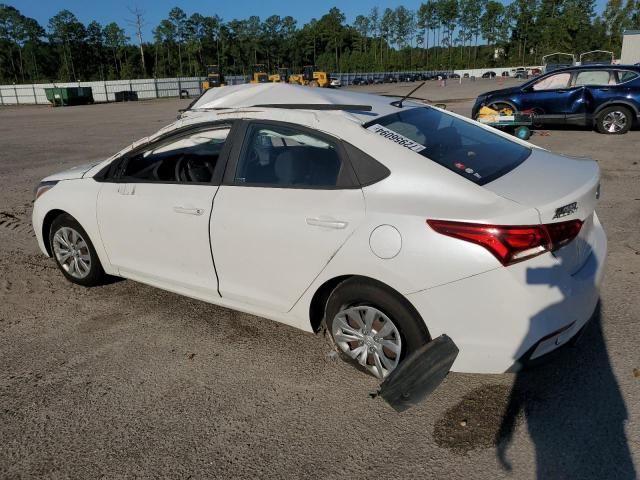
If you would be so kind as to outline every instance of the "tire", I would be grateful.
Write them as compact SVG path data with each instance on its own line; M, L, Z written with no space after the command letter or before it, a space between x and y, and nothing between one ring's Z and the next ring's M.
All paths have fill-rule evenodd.
M313 80L309 82L309 86L314 87L319 87L319 84L317 80Z
M621 106L613 106L603 109L598 115L596 121L596 127L599 132L603 134L626 134L632 125L633 119L632 113L628 108Z
M49 243L52 255L58 267L67 280L73 283L87 287L97 286L105 283L106 276L94 247L90 240L88 235L79 223L71 216L67 214L61 214L53 220L49 233Z
M423 321L410 303L402 296L380 283L371 280L354 277L342 282L330 295L325 308L325 320L329 339L342 358L348 362L382 380L408 355L431 340ZM377 332L382 332L384 336L378 337ZM386 322L391 322L391 328Z

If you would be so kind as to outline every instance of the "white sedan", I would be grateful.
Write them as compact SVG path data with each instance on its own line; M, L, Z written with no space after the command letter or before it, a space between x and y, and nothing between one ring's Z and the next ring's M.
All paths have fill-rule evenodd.
M177 121L98 164L77 168L45 178L37 189L32 221L42 253L52 256L67 280L85 286L99 285L108 275L123 277L314 332L328 330L339 353L383 380L406 357L437 337L446 333L460 349L452 371L500 373L542 356L568 342L583 328L597 305L607 247L605 234L594 210L599 196L599 167L594 161L560 156L447 111L417 103L393 101L385 97L280 84L228 86L205 92Z

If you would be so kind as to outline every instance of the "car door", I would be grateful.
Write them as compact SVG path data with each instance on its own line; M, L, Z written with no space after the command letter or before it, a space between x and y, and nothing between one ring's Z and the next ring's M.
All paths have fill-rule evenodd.
M123 276L203 299L219 298L217 291L217 281L210 248L209 222L213 199L218 188L227 154L231 125L224 124L194 129L174 135L132 152L112 169L111 176L105 179L97 199L97 215L101 236L110 261Z
M614 72L608 69L602 69L577 71L574 77L573 84L577 87L585 87L585 105L588 113L592 113L601 105L610 99L615 98L618 88L616 85L616 77Z
M554 73L542 78L525 87L520 98L520 110L534 109L545 123L565 123L570 115L585 114L583 101L584 87L572 85L572 71Z
M264 308L276 312L287 312L362 222L365 212L363 194L353 175L349 162L339 141L317 131L289 124L252 122L247 124L244 143L231 157L224 181L215 198L211 222L212 248L219 279L219 289L223 298Z

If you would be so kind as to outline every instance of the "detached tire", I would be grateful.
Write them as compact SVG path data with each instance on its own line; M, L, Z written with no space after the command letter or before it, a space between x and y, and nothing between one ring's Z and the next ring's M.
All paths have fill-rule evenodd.
M633 117L632 113L628 108L621 106L612 106L604 109L598 114L596 121L596 127L599 132L603 134L625 134L631 128L633 121Z
M96 252L86 232L78 222L71 216L67 214L61 214L53 220L49 234L49 243L52 255L58 267L66 278L73 283L87 287L100 285L105 282L106 276Z
M332 292L326 305L325 314L327 332L341 357L359 368L372 374L382 380L408 355L431 340L423 321L410 303L399 294L379 283L371 280L354 277L342 283Z

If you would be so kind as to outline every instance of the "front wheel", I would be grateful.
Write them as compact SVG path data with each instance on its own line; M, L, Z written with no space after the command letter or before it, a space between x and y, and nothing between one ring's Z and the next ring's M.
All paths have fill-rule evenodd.
M625 134L630 128L633 120L632 115L630 110L624 107L612 106L604 109L598 116L596 120L596 127L599 132L605 134Z
M352 278L339 285L331 295L327 303L325 312L326 326L335 347L342 358L382 380L388 376L406 356L415 351L430 340L427 330L421 318L405 298L376 282L365 279Z
M96 252L86 232L78 222L71 216L67 214L62 214L53 220L49 235L49 240L52 253L58 267L66 278L72 282L86 287L99 285L104 283L106 276Z

